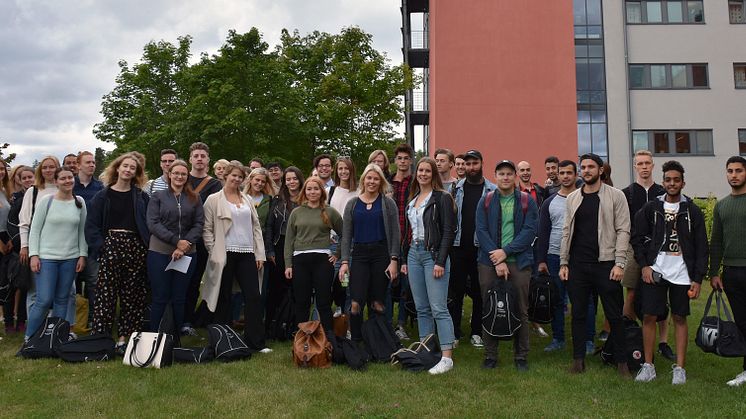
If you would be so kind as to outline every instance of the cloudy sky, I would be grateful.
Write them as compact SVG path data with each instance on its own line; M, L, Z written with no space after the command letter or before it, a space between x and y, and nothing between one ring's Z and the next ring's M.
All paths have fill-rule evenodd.
M400 0L148 0L0 0L0 141L12 144L8 152L19 153L15 163L29 163L43 155L52 154L61 157L69 152L100 147L111 149L113 145L98 142L92 134L93 125L100 121L100 98L114 87L118 60L123 59L132 64L141 58L143 45L152 40L165 40L175 43L178 36L188 34L193 36L192 52L195 59L204 51L213 54L224 41L230 28L242 33L256 26L271 46L277 45L282 28L297 29L303 34L315 30L336 33L343 27L355 25L372 34L375 48L386 53L392 64L401 63Z

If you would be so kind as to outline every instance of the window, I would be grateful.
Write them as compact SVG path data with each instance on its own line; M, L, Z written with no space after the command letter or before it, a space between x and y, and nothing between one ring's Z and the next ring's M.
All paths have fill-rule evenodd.
M637 130L632 133L633 150L636 151L644 149L652 150L655 155L713 155L714 153L711 130ZM742 153L746 153L746 129L743 135L739 129L739 140Z
M728 4L729 7L730 24L742 23L746 23L746 6L744 0L729 0Z
M734 70L735 88L740 89L746 89L746 63L734 63Z
M709 88L708 69L707 64L629 64L629 89L688 89Z
M702 0L627 0L625 5L626 13L626 20L628 24L697 24L704 23L704 9ZM742 4L744 0L736 0ZM731 5L731 15L733 8Z
M746 129L738 129L739 149L740 155L746 155Z

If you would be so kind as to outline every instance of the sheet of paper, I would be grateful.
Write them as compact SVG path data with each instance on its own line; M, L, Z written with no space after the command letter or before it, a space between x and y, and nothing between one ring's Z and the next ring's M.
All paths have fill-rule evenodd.
M193 257L188 256L183 256L177 260L172 260L167 266L165 270L175 270L182 273L186 273L188 270Z

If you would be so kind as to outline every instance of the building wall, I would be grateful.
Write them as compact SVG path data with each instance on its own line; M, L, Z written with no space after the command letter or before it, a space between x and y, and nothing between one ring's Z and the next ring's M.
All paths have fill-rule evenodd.
M449 148L458 154L472 148L480 149L485 159L485 175L493 179L495 162L504 159L529 161L534 169L534 181L541 183L545 178L543 167L544 157L554 154L563 159L577 159L576 104L572 0L559 0L534 2L507 0L472 0L467 3L453 0L430 1L430 82L429 91L430 129L428 149Z
M631 182L631 133L627 123L626 100L629 91L631 130L678 129L713 129L714 156L697 156L675 155L654 157L657 164L655 176L659 183L662 176L659 170L662 163L670 159L680 160L687 171L685 193L693 196L726 195L730 190L725 180L725 160L739 152L737 130L746 127L746 90L734 88L733 62L746 62L746 49L743 45L746 35L746 25L734 25L729 23L727 2L705 2L705 24L661 25L627 25L629 63L708 63L709 88L688 90L627 90L627 67L624 61L624 28L625 16L622 2L607 2L604 12L607 44L607 79L609 114L610 162L615 171L614 181L621 185Z

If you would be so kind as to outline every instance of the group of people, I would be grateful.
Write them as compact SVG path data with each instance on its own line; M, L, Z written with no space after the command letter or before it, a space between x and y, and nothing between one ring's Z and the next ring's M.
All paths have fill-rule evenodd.
M709 276L713 287L725 289L741 332L746 333L746 252L738 238L746 233L740 221L746 213L746 159L734 155L725 166L732 194L716 203L709 246L702 211L683 193L685 169L677 161L662 164L662 185L655 183L653 154L643 149L634 155L635 182L622 190L612 187L610 167L597 155L585 154L577 162L550 157L545 160L546 182L534 183L529 162L498 161L494 168L495 184L484 176L482 153L474 149L458 155L444 148L414 162L414 152L408 144L398 144L393 152L394 173L389 172L391 162L385 150L374 150L359 177L352 159L321 154L313 159L313 172L307 179L300 169L254 159L248 164L220 159L210 168L209 146L199 142L191 144L187 163L172 149L161 150L161 175L147 182L144 155L134 151L116 157L96 180L94 155L86 151L65 157L61 165L56 157L44 157L35 168L0 163L0 253L16 252L33 273L33 287L17 290L4 306L6 332L23 331L27 339L35 333L49 313L75 323L76 277L90 302L92 333L112 334L118 306L117 350L123 353L128 335L145 327L155 330L169 307L182 334L193 334L201 315L219 323L231 323L243 306L244 339L251 350L268 353L267 332L284 297L292 302L295 324L317 315L325 330L332 332L334 317L349 314L349 337L360 343L364 316L382 316L400 339L406 339L407 303L414 303L419 338L436 333L443 356L429 373L442 374L453 368L453 352L460 340L464 297L472 297L469 343L484 350L483 369L498 366L498 339L482 331L482 308L488 303L489 291L497 281L508 280L514 287L521 326L514 335L514 365L520 372L529 370L529 289L532 278L548 273L559 292L561 303L554 310L551 342L544 351L564 349L566 300L571 303L572 373L585 372L584 357L594 349L597 299L603 308L615 359L625 360L624 317L642 319L645 362L635 380L653 381L656 328L661 328L658 352L674 361L672 384L684 384L690 298L698 298L703 277ZM673 321L677 355L667 343L668 307ZM625 361L617 363L620 375L631 376ZM741 372L729 385L746 383L746 372ZM142 325L149 304L149 325Z

